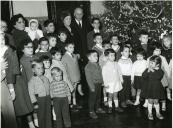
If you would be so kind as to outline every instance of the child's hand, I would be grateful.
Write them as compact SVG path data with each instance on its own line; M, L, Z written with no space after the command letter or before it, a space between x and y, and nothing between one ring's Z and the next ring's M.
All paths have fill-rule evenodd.
M10 94L12 101L14 101L16 96L15 97L15 93L14 89L10 89L9 92L10 90Z
M35 106L34 104L34 109L38 109L39 107L37 103Z

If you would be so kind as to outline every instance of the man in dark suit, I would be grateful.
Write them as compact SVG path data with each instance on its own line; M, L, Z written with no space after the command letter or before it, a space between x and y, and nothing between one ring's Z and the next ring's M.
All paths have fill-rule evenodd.
M83 19L84 14L83 13L83 9L79 7L77 7L76 9L75 7L74 14L74 19L72 21L71 25L72 31L74 35L74 39L75 47L76 48L75 51L81 55L81 59L85 64L86 58L86 54L88 49L87 44L87 34L90 30L91 32L91 26L88 21Z

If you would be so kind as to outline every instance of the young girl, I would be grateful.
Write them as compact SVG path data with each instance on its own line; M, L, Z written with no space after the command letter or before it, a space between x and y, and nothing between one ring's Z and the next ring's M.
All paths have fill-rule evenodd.
M108 58L108 59L106 63L103 67L102 72L103 77L104 85L106 89L106 91L108 94L108 104L109 108L108 113L111 113L112 111L112 99L114 102L115 106L115 110L119 112L123 112L123 111L119 106L118 97L118 93L122 88L123 79L122 76L120 69L120 68L117 63L116 61L115 63L115 53L113 49L107 49L107 51L106 49L104 53Z
M135 105L139 105L140 103L140 97L142 85L142 74L145 70L147 67L147 62L144 58L145 51L143 49L139 49L137 50L137 54L136 56L137 60L133 63L132 70L131 78L131 82L134 86L134 87L137 91L136 96L136 100L134 104Z
M146 69L142 75L147 83L149 85L145 86L147 87L145 91L145 98L147 98L149 103L148 104L148 118L149 120L153 120L152 108L153 104L156 111L156 117L159 119L163 119L165 118L161 115L160 110L159 101L160 99L164 99L165 97L163 85L162 86L161 80L163 77L164 72L162 71L161 66L161 58L159 56L153 55L155 56L150 57L149 61L149 65L147 69Z
M162 80L161 80L163 87L167 87L169 85L168 80L169 82L169 67L165 57L161 55L161 49L162 49L160 44L158 43L156 44L155 44L153 48L154 48L153 55L156 55L160 57L162 61L161 62L161 69L163 70L164 74ZM162 103L162 111L166 111L166 100L163 100ZM149 59L151 58L150 56L147 60L147 61L149 65Z

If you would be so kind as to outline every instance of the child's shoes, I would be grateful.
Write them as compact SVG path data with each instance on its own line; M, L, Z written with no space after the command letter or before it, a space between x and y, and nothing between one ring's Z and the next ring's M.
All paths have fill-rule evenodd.
M150 120L154 120L153 115L152 114L148 114L148 119Z
M156 117L161 120L165 119L164 118L160 113L155 115L157 116Z

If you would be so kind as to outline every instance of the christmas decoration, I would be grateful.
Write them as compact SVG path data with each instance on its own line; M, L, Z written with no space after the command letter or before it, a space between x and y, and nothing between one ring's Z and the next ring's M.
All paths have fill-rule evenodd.
M105 27L105 32L110 33L117 33L121 37L123 42L124 41L131 40L137 37L137 33L142 29L143 29L147 30L150 34L151 39L156 40L162 39L161 38L161 34L166 32L166 33L170 34L172 31L172 23L171 25L172 19L172 5L171 1L142 1L138 0L140 1L104 1L103 3L106 9L105 13L99 16L100 17L101 17L102 22Z

